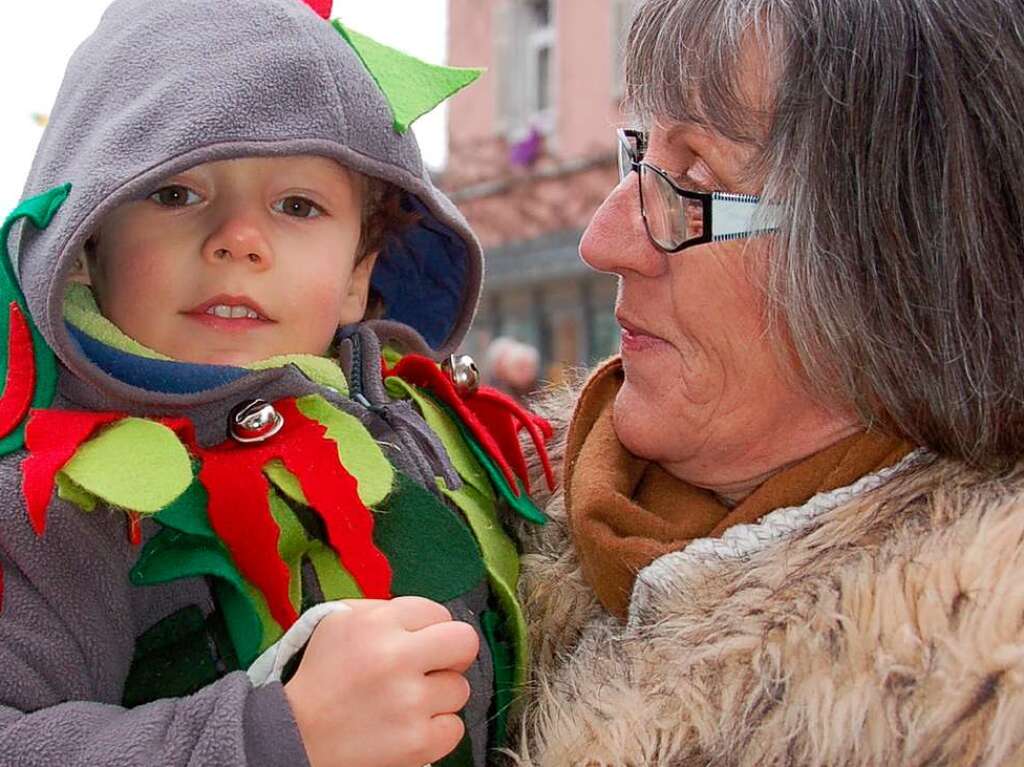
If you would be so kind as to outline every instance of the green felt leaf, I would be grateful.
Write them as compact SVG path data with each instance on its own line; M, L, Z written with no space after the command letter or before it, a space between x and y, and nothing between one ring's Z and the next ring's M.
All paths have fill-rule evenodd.
M517 597L517 587L519 575L519 559L515 545L500 523L493 498L487 498L467 484L455 492L448 489L438 483L442 491L463 513L473 532L480 548L491 588L505 617L506 631L513 640L515 657L514 668L514 681L517 686L526 682L529 659L525 616Z
M212 578L215 595L223 613L228 634L241 664L244 668L263 650L279 638L283 632L273 619L263 595L242 577L230 554L213 531L207 515L208 494L196 478L185 492L154 518L165 528L149 541L132 572L132 582L144 585L153 582L166 582L188 577L207 576ZM190 553L193 549L201 553L194 555Z
M367 507L377 506L391 491L394 480L394 469L366 428L357 418L334 407L319 395L308 395L297 400L296 405L302 414L326 427L326 436L338 445L339 459L348 472L357 480L359 497Z
M217 537L210 523L207 512L208 493L197 477L182 494L156 515L155 519L164 526L191 535L216 541ZM193 464L194 473L198 474L198 467Z
M390 397L402 399L411 399L416 405L430 429L440 438L453 465L460 477L480 492L493 498L493 493L486 473L474 457L453 420L429 397L407 382L397 376L391 376L385 379L385 386Z
M477 79L484 70L472 68L454 68L430 64L389 47L346 27L337 19L332 22L337 30L355 51L378 85L391 107L394 118L394 129L399 133L405 133L413 122Z
M144 513L155 513L171 503L190 487L193 479L191 462L188 452L172 429L157 422L136 418L127 418L117 422L81 446L62 469L66 476L81 488L111 505Z
M471 533L453 511L431 492L421 487L408 477L398 473L395 491L375 518L373 537L376 544L387 557L393 572L392 592L395 596L416 595L444 602L468 592L484 580L486 573L479 549Z
M32 399L32 408L48 408L52 402L56 389L57 368L55 356L38 330L28 310L24 296L18 282L10 256L8 242L12 228L19 220L27 218L39 231L47 228L70 194L71 184L64 184L22 202L7 218L0 228L0 344L0 381L6 380L8 365L7 340L9 336L9 307L12 302L17 302L21 308L29 325L33 344L35 371L35 387ZM24 421L15 430L0 439L0 455L5 455L22 448L24 441Z
M222 607L230 635L240 662L245 667L257 656L263 643L264 628L254 598L258 596L239 574L228 553L218 541L192 536L166 527L148 542L131 572L130 577L132 583L140 586L158 584L191 577L211 577L219 580L218 602Z
M94 511L97 505L97 498L77 485L62 472L58 472L55 478L58 497L77 506L84 511L89 512Z

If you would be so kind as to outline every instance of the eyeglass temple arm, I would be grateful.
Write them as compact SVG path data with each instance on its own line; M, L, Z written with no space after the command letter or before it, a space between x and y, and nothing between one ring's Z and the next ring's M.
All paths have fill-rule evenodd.
M779 206L759 202L758 197L723 193L713 193L711 203L711 240L715 241L774 231L779 225Z

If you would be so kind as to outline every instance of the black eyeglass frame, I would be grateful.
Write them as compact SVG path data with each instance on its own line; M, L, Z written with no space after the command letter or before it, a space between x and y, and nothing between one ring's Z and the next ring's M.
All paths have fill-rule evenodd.
M665 171L643 159L647 146L647 134L640 130L620 128L616 130L618 141L620 183L626 176L623 166L623 151L631 166L630 171L636 171L642 180L642 167L658 175L680 198L701 203L702 217L702 235L685 240L677 246L669 248L659 243L653 234L647 217L642 184L638 182L638 192L641 214L649 240L660 250L669 254L674 254L693 246L771 232L771 229L765 229L715 236L713 226L713 204L715 200L754 204L761 202L757 196L720 192L706 193L681 188Z

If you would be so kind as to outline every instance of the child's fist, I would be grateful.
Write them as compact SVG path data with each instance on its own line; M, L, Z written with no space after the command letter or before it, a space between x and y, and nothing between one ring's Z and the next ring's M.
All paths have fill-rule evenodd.
M335 613L323 619L312 635L298 669L285 688L312 767L421 767L448 754L463 737L464 726L457 713L469 699L469 686L462 674L473 662L479 649L478 635L469 624L453 621L448 610L440 604L417 597L400 597L389 601L369 600L348 600L351 611Z

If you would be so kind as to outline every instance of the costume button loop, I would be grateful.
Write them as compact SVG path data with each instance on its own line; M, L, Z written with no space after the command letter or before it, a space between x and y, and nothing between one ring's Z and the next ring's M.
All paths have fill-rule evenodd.
M468 355L452 355L441 363L441 368L450 378L459 396L463 398L476 393L480 384L480 373L472 357Z
M245 401L233 408L229 416L229 431L231 438L237 442L245 444L265 441L279 432L284 424L284 418L271 404L263 400L256 399Z

